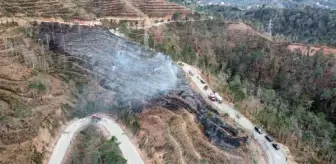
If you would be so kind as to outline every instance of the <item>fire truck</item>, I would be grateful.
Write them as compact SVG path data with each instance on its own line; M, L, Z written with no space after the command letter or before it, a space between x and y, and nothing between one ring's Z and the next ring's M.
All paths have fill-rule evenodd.
M92 120L99 120L97 121L101 120L101 117L100 117L95 114L94 113L91 117Z

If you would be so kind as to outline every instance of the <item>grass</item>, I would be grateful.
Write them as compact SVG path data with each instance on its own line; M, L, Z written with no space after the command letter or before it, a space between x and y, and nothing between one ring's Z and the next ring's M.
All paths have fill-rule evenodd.
M23 118L31 117L33 113L32 112L31 107L28 106L20 102L15 102L17 103L12 104L12 108L14 112L14 116L13 114L14 117Z
M31 28L20 27L20 29L19 30L26 36L24 37L32 38L34 35L34 30Z
M224 117L229 117L229 114L228 113L224 113Z
M3 122L9 119L9 117L5 115L1 115L3 116L0 116L0 122Z
M75 83L76 87L76 88L81 95L84 91L85 85L85 84L81 82L76 81L76 85Z
M33 154L32 159L33 163L38 164L42 164L43 162L43 153L37 152L36 148L34 146L33 149Z
M31 82L28 84L28 88L31 89L37 89L39 91L45 91L46 89L46 87L43 83L39 82Z
M209 111L208 110L207 115L210 119L211 118L215 115L211 112Z
M202 164L210 164L209 160L207 159L203 159L199 162Z
M312 158L311 158L308 160L309 164L319 164L319 162Z

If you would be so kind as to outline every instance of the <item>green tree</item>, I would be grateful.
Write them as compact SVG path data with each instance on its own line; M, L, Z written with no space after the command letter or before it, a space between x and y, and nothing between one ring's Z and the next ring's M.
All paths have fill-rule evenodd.
M175 12L172 16L172 20L175 21L179 20L181 15L179 12Z
M100 155L100 159L102 164L126 164L127 162L127 160L123 158L121 154L122 154L119 148L119 144L121 143L118 143L116 138L114 135L110 140L103 144L99 149Z

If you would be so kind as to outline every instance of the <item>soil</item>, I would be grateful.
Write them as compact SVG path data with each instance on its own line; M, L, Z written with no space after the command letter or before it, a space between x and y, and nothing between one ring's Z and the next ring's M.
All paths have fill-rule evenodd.
M313 46L302 44L289 44L288 47L289 50L293 51L297 51L297 50L301 51L301 53L305 55L312 56L321 51L322 51L324 55L329 55L334 54L335 56L336 52L336 48L332 48L325 46Z
M228 24L230 25L226 28L229 30L239 30L246 31L255 32L255 30L249 26L245 24L240 22L241 23L234 23Z
M290 164L298 164L295 160L290 151L288 147L282 144L278 143L282 151L283 151L287 158L287 163Z

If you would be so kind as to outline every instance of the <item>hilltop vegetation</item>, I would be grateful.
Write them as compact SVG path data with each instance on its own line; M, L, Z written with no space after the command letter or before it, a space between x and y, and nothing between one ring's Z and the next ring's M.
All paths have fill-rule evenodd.
M260 5L281 7L288 8L293 8L305 6L311 6L325 8L335 8L336 6L336 2L331 0L203 0L201 1L205 3L209 2L216 3L224 2L227 4L231 4L231 5L243 7Z
M70 158L65 161L65 164L80 164L84 163L99 164L112 164L110 163L119 164L126 164L127 160L122 156L122 153L118 146L119 144L115 136L108 140L104 136L100 130L96 127L91 125L85 129L79 132L77 136L73 146L70 152Z
M270 21L272 21L272 35L282 35L286 37L293 42L297 42L319 44L325 44L329 45L336 46L336 11L332 10L318 8L308 7L290 9L268 8L267 7L258 9L254 9L243 11L236 8L216 6L207 6L198 10L203 10L213 13L219 18L230 20L243 20L249 23L256 29L260 31L267 31L269 26Z
M304 7L306 8L293 10L289 9L284 9L282 10L270 8L263 8L265 9L247 11L244 16L246 18L249 20L256 20L261 22L265 28L266 27L271 19L273 23L272 34L281 34L286 36L290 38L293 42L316 43L321 43L336 46L336 11L320 9L318 8Z

